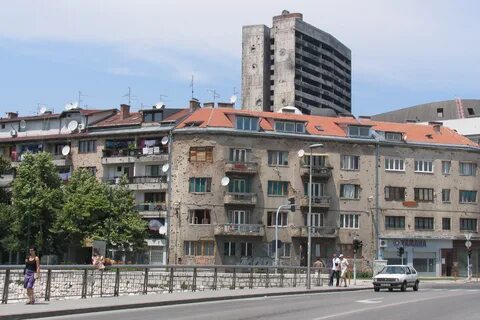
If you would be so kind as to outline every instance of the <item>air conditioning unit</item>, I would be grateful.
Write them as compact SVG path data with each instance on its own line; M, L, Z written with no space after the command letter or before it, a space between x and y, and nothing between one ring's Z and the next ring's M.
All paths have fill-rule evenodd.
M380 248L385 248L389 245L388 244L387 240L381 239L380 239L378 244Z

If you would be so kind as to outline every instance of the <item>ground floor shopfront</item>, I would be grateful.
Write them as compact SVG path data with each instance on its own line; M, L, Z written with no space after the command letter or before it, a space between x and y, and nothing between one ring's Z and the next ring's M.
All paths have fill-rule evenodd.
M380 240L380 249L381 257L389 264L402 264L402 258L398 255L400 246L404 248L403 263L411 265L418 271L420 276L466 276L467 272L467 250L465 246L465 240L427 239L403 238L384 238ZM472 241L472 255L471 257L472 271L475 276L480 272L480 241Z

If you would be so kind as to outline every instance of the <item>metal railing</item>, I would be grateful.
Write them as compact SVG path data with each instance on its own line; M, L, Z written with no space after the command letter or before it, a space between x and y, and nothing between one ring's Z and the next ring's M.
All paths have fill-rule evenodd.
M282 287L306 287L306 267L281 266L277 267L253 265L211 265L207 266L195 265L120 265L108 266L103 270L97 270L89 265L51 265L42 267L40 276L35 284L35 298L47 301L51 299L79 298L156 293L166 293L192 291L206 291L210 290ZM0 269L0 292L3 305L10 301L25 301L27 297L23 285L23 265L2 265ZM312 284L318 286L323 285L323 281L328 275L328 269L324 268L320 269L316 268L316 277L312 278Z

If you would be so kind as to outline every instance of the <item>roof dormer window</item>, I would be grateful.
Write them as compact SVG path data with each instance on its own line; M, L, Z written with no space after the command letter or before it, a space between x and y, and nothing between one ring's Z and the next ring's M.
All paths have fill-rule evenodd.
M385 132L385 139L389 141L402 141L402 133L394 132Z
M304 122L284 121L275 121L275 131L279 132L294 133L305 133L305 124Z
M352 125L348 127L348 136L351 137L370 138L370 127L364 126L356 126Z
M143 111L143 121L146 122L159 122L163 120L163 113L162 111L154 110L152 111Z
M258 131L258 118L241 116L237 116L236 119L236 129L250 131Z

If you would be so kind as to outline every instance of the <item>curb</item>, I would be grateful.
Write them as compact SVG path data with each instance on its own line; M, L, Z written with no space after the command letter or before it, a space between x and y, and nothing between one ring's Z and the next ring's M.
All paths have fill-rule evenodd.
M253 293L239 296L237 295L230 295L218 297L192 298L188 299L165 301L117 305L76 309L58 310L36 312L21 314L0 315L0 320L6 319L13 320L39 318L60 316L110 311L154 307L188 304L206 302L229 300L235 300L252 298L263 297L285 296L290 295L302 295L322 293L342 292L347 291L356 291L371 290L371 288L362 287L362 288L333 289L325 290L308 290L289 292Z

